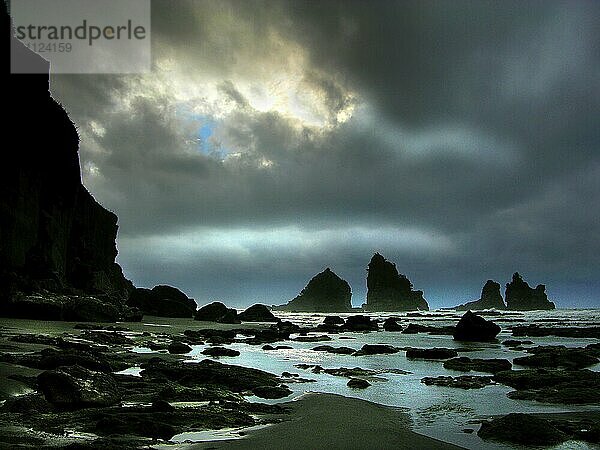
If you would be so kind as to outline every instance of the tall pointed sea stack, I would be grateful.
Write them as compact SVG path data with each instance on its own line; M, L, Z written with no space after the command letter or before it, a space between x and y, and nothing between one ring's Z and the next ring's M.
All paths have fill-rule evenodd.
M335 273L328 268L313 277L299 295L285 305L274 307L275 310L295 312L343 312L351 310L351 289L348 283L335 274Z
M132 310L124 305L133 286L123 275L120 267L115 261L117 250L115 240L117 232L117 216L97 203L81 182L78 149L79 139L75 127L64 110L49 94L48 63L11 36L15 46L12 50L13 55L31 66L46 71L42 74L22 75L9 74L9 58L5 58L2 74L4 90L10 94L5 97L5 142L13 143L7 149L0 165L0 315L45 319L82 320L112 320L132 318ZM2 14L2 31L9 33L10 21L6 14ZM10 43L7 38L2 44L8 56Z
M529 286L522 278L517 271L513 276L511 282L506 284L506 290L505 294L507 309L512 310L550 310L555 309L555 304L548 300L545 290L545 286L540 284L534 289Z
M506 305L505 305L500 292L500 284L492 280L487 280L482 290L481 296L479 300L466 303L455 308L459 311L476 310L493 309L502 310L506 309Z
M399 274L395 264L388 261L379 253L375 253L368 266L367 287L367 301L363 308L367 311L396 311L429 310L428 304L423 296L423 292L412 290L413 286L409 279L403 274Z

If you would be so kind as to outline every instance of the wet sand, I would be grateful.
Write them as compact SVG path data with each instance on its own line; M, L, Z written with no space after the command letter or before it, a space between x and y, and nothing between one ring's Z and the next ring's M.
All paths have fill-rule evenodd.
M308 393L298 400L284 404L291 408L291 415L283 417L283 422L250 432L239 440L213 441L181 446L190 450L211 449L314 449L425 449L429 450L444 449L459 449L460 447L427 437L411 431L411 421L408 414L397 408L387 407L363 400L331 394Z

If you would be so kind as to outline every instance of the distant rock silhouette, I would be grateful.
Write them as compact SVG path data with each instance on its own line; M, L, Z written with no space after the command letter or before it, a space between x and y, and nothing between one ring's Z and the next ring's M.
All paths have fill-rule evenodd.
M195 320L204 321L208 321L224 323L237 324L241 322L237 315L237 311L233 308L229 308L220 302L214 302L200 308L196 311Z
M256 304L251 306L238 315L238 319L242 321L255 322L277 322L278 320L272 313L266 305L260 304Z
M129 318L137 316L124 305L133 286L124 276L115 260L116 254L117 216L97 203L81 182L78 148L79 138L75 127L64 110L49 94L49 74L10 75L9 58L5 58L2 74L4 91L11 93L4 98L5 119L4 138L13 150L5 154L0 167L0 315L29 317L29 311L39 312L40 308L26 308L37 298L56 294L54 309L59 319L64 319L60 301L70 302L76 296L92 297L117 311L119 318ZM31 61L31 65L48 69L48 63L11 36L15 46L12 51ZM2 14L2 30L7 33L11 22L7 15ZM8 39L2 43L8 56L10 43ZM38 119L32 124L32 113ZM20 302L26 296L26 305Z
M550 310L555 309L555 304L548 300L545 290L545 286L540 284L534 289L529 286L522 278L518 272L513 274L512 281L506 285L506 289L505 294L507 309L512 310Z
M274 307L275 310L305 312L342 312L351 310L351 289L348 283L328 268L327 269L313 277L299 295L285 305Z
M128 304L141 310L143 314L155 316L170 317L192 318L197 308L196 302L178 289L170 286L162 285L158 285L151 289L141 288L137 288L132 291L128 300Z
M388 261L379 253L375 253L368 266L367 287L367 301L363 306L366 311L399 311L422 310L429 310L428 304L424 298L422 291L413 291L413 286L409 279L404 275L398 273L396 265Z
M458 311L493 309L503 310L506 309L506 305L505 305L500 292L500 284L492 280L487 280L482 290L480 299L460 305L455 308Z

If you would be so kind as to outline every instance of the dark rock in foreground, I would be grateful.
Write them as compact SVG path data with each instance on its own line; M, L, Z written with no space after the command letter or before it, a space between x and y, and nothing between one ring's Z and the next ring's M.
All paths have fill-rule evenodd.
M403 329L403 327L397 323L398 319L390 317L385 320L382 326L385 331L394 332L401 332Z
M145 379L161 379L170 380L189 387L209 385L220 386L235 392L244 392L260 386L275 386L279 385L278 377L273 374L256 369L220 363L212 360L206 359L198 363L188 364L179 361L173 362L155 358L142 365L141 375Z
M79 366L73 366L61 367L55 370L42 372L37 379L39 387L48 402L60 408L67 409L76 409L88 407L101 407L114 405L120 401L121 394L114 378L110 375L99 372L94 372Z
M292 391L286 386L260 386L252 389L252 393L258 397L266 399L277 399L286 397L292 394Z
M550 310L555 309L555 304L548 300L545 290L545 286L540 284L534 289L529 286L522 278L518 272L513 274L512 282L506 284L506 293L505 291L507 309L524 311L529 310Z
M209 347L202 351L202 354L216 357L225 356L232 357L239 356L240 352L236 350L223 347L215 346L217 347Z
M481 376L470 376L466 375L464 376L452 377L448 376L430 377L425 377L420 381L426 385L432 385L464 389L479 389L491 384L493 383L491 377Z
M326 316L324 319L323 323L326 325L342 325L345 323L344 319L339 316Z
M522 445L535 446L546 446L559 444L568 439L568 436L558 430L547 420L530 414L513 413L506 416L494 419L490 422L483 422L477 434L483 439L488 440L494 440Z
M398 353L400 349L391 345L379 344L364 344L361 349L355 352L354 356L372 355L381 354L391 354Z
M596 364L600 362L597 356L600 351L589 348L568 348L564 346L540 346L526 350L533 355L515 358L513 363L527 367L578 369L588 367Z
M141 288L137 288L132 291L128 300L128 304L141 310L143 314L155 316L189 318L193 317L197 307L196 302L178 289L170 286L162 285L158 285L151 289Z
M512 335L516 337L538 337L551 336L577 338L593 338L600 339L600 327L545 327L537 325L517 325L512 328Z
M213 302L198 309L194 315L195 320L217 322L222 323L237 324L241 323L238 317L236 309L229 308L220 302Z
M446 369L466 372L475 371L480 372L495 373L512 369L512 364L507 359L480 359L476 358L472 359L467 357L458 357L445 361L443 365Z
M436 327L434 326L424 325L411 323L401 332L404 334L408 334L427 333L433 335L453 335L455 331L455 327L453 326Z
M372 384L365 380L357 378L350 378L348 382L347 381L347 386L353 389L364 389L370 386Z
M429 349L415 348L408 348L406 351L406 357L410 359L446 359L455 357L459 354L456 350L447 348L433 348Z
M256 304L251 306L244 311L238 314L238 319L242 321L253 322L277 322L278 320L272 313L267 306L260 304Z
M180 342L171 342L173 343L169 344L167 349L169 353L174 354L185 354L189 353L192 349L190 346L184 343Z
M343 312L352 310L351 301L351 289L348 283L336 275L329 267L326 270L314 276L300 293L299 295L284 305L273 307L274 310L282 311L301 312Z
M347 318L345 323L340 326L340 330L347 331L355 332L376 331L379 329L377 322L373 320L369 317L364 315L352 315Z
M311 350L316 351L320 351L329 353L334 354L343 354L348 355L353 354L357 351L356 350L348 347L335 347L328 345L323 345L315 347Z
M492 280L488 280L482 290L480 299L457 306L455 310L460 311L492 309L502 310L506 309L506 305L505 305L500 292L500 284Z
M467 311L457 324L453 334L454 340L467 341L490 341L495 339L495 338L502 329L494 323L474 314L470 311Z
M413 291L413 286L409 279L403 274L399 274L395 264L388 261L377 252L372 258L368 266L367 287L367 293L366 304L363 306L366 311L399 311L422 310L429 310L428 304L423 297L423 291Z

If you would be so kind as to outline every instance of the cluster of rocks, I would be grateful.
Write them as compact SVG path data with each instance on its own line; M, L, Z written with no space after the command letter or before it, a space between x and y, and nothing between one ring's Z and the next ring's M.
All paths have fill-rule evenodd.
M249 426L270 421L272 415L286 412L281 406L249 402L244 396L256 396L269 399L286 397L292 393L279 376L264 371L222 363L208 358L195 364L186 364L170 350L172 346L195 343L201 337L206 342L222 342L233 338L226 330L189 330L181 335L169 335L169 353L140 354L130 351L135 346L145 346L147 341L166 338L154 333L132 333L121 327L106 327L102 330L91 330L89 324L75 326L74 332L58 336L19 334L8 336L8 342L19 343L23 350L0 353L0 362L9 366L32 368L30 375L12 375L11 379L30 388L27 394L8 398L0 407L0 441L16 443L41 447L45 439L52 443L52 436L65 435L68 430L97 435L93 443L101 448L138 448L146 444L148 439L168 439L181 432L216 428ZM212 355L231 355L234 350L218 345L205 348ZM142 368L138 376L115 373L133 366ZM13 436L14 423L35 431ZM201 402L190 406L175 406L174 402ZM1 338L6 339L6 331Z
M506 305L500 292L500 284L492 280L488 280L483 287L480 299L457 306L455 309L459 311L496 309L497 310L515 310L519 311L538 310L548 310L555 309L554 303L548 300L545 290L545 286L540 284L534 289L529 286L522 278L518 272L513 274L512 281L506 284L505 296L506 300Z

